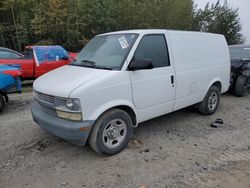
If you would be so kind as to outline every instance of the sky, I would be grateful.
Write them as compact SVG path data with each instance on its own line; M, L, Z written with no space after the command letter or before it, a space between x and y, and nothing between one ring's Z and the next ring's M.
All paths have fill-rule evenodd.
M246 43L250 44L250 0L227 0L229 5L235 8L239 8L239 15L241 20L242 26L242 33L246 39ZM204 8L207 2L214 3L218 2L216 1L218 0L195 0L195 2L198 6L200 8ZM221 0L221 2L225 2L222 0Z

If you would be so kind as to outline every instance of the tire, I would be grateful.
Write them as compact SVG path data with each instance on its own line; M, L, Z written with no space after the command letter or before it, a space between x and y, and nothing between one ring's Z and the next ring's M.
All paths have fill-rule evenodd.
M1 93L0 96L0 114L2 112L5 106L5 100L3 95Z
M235 88L235 92L236 96L240 97L244 97L245 96L249 93L248 84L248 80L246 76L240 75L236 80Z
M211 115L215 113L219 105L220 101L220 93L218 87L214 86L211 86L202 102L199 104L198 108L200 113L206 115Z
M88 141L91 148L97 153L101 155L108 156L114 155L120 152L127 146L129 141L132 136L133 130L133 124L131 118L125 111L118 109L111 109L103 114L96 122L93 127L90 134L89 139Z

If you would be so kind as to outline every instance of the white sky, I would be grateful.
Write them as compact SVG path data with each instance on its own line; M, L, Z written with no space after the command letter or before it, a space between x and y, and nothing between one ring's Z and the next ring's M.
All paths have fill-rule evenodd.
M239 8L239 15L241 19L241 22L243 27L243 31L242 33L246 39L246 43L250 44L250 0L227 0L229 5L235 8ZM200 8L204 8L207 2L214 3L218 2L216 1L218 0L195 0L195 2L198 6ZM225 2L223 1L225 0L221 0L221 3Z

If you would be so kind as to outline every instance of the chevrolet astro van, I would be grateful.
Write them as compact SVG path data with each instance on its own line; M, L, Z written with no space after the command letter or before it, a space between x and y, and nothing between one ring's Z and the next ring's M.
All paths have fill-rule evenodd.
M230 76L230 56L226 40L222 35L194 32L163 30L129 30L102 34L95 37L84 47L75 60L70 64L57 69L42 76L34 82L34 93L35 101L31 110L34 121L43 129L50 133L75 144L84 145L88 142L92 149L100 155L113 155L118 153L126 147L133 133L133 129L140 123L148 120L195 104L201 113L207 115L215 113L220 101L220 94L228 91Z

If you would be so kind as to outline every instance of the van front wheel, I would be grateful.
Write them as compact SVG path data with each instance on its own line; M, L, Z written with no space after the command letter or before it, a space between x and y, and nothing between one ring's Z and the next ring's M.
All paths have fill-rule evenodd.
M127 145L129 141L132 136L133 129L133 125L132 121L130 117L125 111L118 109L113 109L106 112L99 118L98 119L95 124L91 131L89 139L89 143L92 149L96 152L101 155L113 155L118 153L122 151Z
M200 113L204 114L205 115L210 115L216 112L217 109L219 105L220 99L220 93L218 87L214 86L211 86L202 102L199 105L199 109Z

